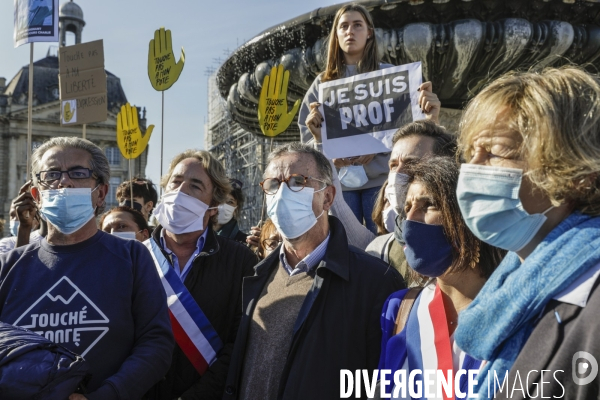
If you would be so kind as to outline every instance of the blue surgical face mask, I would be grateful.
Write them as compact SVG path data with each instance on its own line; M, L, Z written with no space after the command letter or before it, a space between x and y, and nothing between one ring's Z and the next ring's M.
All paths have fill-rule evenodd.
M552 207L540 214L530 214L525 211L519 197L519 191L522 179L523 171L519 169L462 164L457 187L457 196L460 209L466 224L476 237L490 245L511 251L519 251L530 242L547 219L545 215Z
M325 189L317 191L308 186L297 192L290 190L286 184L282 182L276 194L266 196L267 206L267 212L269 216L279 232L287 239L294 239L299 237L311 229L317 223L317 219L323 215L324 211L317 218L314 214L312 207L313 197L314 193L318 192Z
M368 182L368 178L365 170L362 165L352 165L340 168L339 173L339 179L342 184L347 187L352 188L360 188Z
M405 243L404 252L408 265L419 274L434 278L443 275L453 262L452 247L445 235L441 225L432 225L410 220L404 220L402 223L402 236Z
M91 193L97 189L99 185L93 190L89 188L68 188L44 190L39 193L42 198L42 205L40 211L41 216L55 227L59 231L64 234L71 234L77 231L93 218L95 210L92 204L92 197Z
M20 221L12 220L10 220L10 232L13 236L17 236L18 234L18 230L20 223Z

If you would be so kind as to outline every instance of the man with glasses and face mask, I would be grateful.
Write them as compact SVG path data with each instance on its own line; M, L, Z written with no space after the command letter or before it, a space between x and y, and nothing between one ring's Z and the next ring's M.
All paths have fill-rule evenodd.
M151 252L169 301L172 326L177 344L174 351L171 367L164 380L155 386L149 395L153 399L220 399L223 394L229 363L241 316L241 290L244 277L253 275L257 258L246 246L228 238L217 235L212 226L216 222L217 206L225 202L232 187L222 165L207 151L187 150L172 159L168 172L162 178L161 183L164 193L153 214L159 223L149 240L144 243Z
M379 325L381 308L387 295L405 286L399 274L379 260L349 245L344 228L337 218L327 215L337 191L332 185L332 172L328 159L308 145L293 143L271 152L261 186L266 195L267 212L283 239L283 243L255 267L255 277L245 279L243 287L243 315L231 363L224 399L331 399L339 397L341 369L372 371L378 367L381 336Z
M83 356L88 362L92 376L84 394L72 394L69 400L100 399L141 398L148 389L166 373L171 359L173 340L166 304L166 299L150 255L141 243L122 239L98 230L95 218L104 206L110 173L108 161L101 149L87 140L70 137L57 137L46 142L35 151L32 157L33 195L41 215L48 223L48 236L39 243L21 247L0 256L0 320L29 329Z

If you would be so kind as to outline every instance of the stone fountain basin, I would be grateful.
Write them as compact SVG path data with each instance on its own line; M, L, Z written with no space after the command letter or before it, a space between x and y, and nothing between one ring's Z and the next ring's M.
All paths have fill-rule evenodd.
M430 80L444 107L458 110L488 82L510 70L539 69L571 63L583 66L592 72L600 71L600 0L367 0L357 2L368 8L374 19L379 52L383 62L398 65L419 61L423 63L423 80ZM262 136L257 117L257 107L263 80L273 66L281 64L290 72L288 99L290 109L296 99L301 99L317 75L325 68L327 37L335 12L346 2L338 5L320 8L268 29L238 48L224 63L217 72L217 82L221 96L225 99L231 118L248 131ZM296 118L287 131L279 136L278 140L299 140Z

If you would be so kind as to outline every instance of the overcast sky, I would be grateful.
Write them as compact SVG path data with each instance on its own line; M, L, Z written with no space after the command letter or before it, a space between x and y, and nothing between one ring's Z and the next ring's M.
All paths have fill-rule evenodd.
M176 154L188 148L202 148L204 144L204 124L207 112L207 79L205 72L207 68L220 66L215 59L226 59L226 50L232 51L264 30L270 27L320 7L342 3L343 0L173 0L167 1L149 0L75 0L82 9L86 25L83 31L83 42L104 39L105 68L119 77L129 102L138 106L146 106L148 123L156 126L150 142L150 156L146 174L158 182L160 167L160 121L161 95L151 87L147 74L148 45L156 29L163 26L171 30L176 59L180 58L180 48L184 46L186 58L185 67L179 79L165 94L165 129L164 170L168 165L168 161ZM0 76L10 81L20 69L29 63L29 45L24 45L15 49L13 39L13 0L1 0L0 5ZM57 44L36 43L34 61L46 56L49 47ZM74 44L72 35L67 43ZM60 0L61 5L66 1Z

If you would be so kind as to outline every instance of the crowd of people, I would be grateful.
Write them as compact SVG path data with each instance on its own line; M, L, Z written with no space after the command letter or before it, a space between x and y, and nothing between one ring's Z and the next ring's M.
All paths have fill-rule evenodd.
M71 393L68 399L333 399L342 397L342 371L356 372L356 398L372 396L357 383L374 376L381 398L432 398L440 382L426 378L426 370L442 371L456 385L450 398L534 398L538 395L574 399L600 398L597 376L585 384L575 358L579 353L597 373L600 289L600 79L578 67L547 68L539 72L512 72L490 83L469 102L462 116L459 132L450 132L438 124L441 104L428 81L419 87L419 103L425 118L397 128L391 152L330 160L322 152L318 86L322 82L389 67L377 58L377 38L369 11L356 3L338 9L330 35L326 68L310 87L299 113L300 139L271 151L261 184L268 218L244 234L237 223L244 205L243 183L226 175L224 166L207 151L188 150L176 155L162 179L160 199L152 181L140 177L123 183L116 192L118 206L105 211L111 169L101 148L81 138L56 137L42 144L32 155L32 175L12 203L10 213L11 237L0 240L0 321L28 329L84 358L90 373ZM377 370L415 377L408 395L397 380L386 380ZM472 375L478 382L469 389Z

